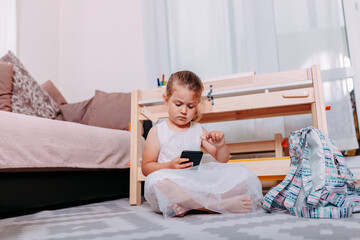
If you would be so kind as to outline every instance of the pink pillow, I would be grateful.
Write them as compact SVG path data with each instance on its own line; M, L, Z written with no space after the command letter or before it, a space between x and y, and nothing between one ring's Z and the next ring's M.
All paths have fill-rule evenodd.
M65 104L67 104L67 102L61 93L56 87L51 80L49 80L42 84L41 83L42 88L50 95L59 106Z
M8 111L10 112L12 111L11 104L11 95L12 83L13 65L4 62L0 62L0 110Z
M91 98L91 99L75 103L69 104L60 105L60 110L65 121L69 121L78 123L87 124L89 116L90 108L93 98Z
M107 93L96 89L95 94L93 101L91 105L91 109L88 124L89 125L107 128L125 130L129 130L129 124L131 120L131 111L130 113L131 105L131 93L123 93L119 92Z

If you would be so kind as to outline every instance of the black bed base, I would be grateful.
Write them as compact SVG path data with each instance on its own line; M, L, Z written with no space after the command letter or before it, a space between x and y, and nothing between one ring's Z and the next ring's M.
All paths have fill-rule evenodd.
M10 215L21 215L32 212L47 209L51 209L71 206L99 201L128 197L129 195L129 169L118 169L114 170L102 170L90 171L84 170L37 172L0 172L0 218L8 217Z

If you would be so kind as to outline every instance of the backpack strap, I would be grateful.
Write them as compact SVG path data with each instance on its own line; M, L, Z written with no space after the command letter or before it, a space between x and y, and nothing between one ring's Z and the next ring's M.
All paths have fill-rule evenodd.
M291 207L293 208L288 208L289 212L294 215L299 217L316 218L346 218L352 216L353 211L353 207Z
M307 130L308 129L304 128L300 130L298 134L298 139L299 141L296 145L295 143L297 154L294 155L297 156L298 170L295 175L293 181L290 183L289 192L284 202L284 206L287 208L290 208L294 206L297 199L300 191L303 185L302 181L303 171L303 167L302 160L304 153L304 142L306 145L306 138Z
M303 164L299 163L298 171L296 173L292 181L291 181L289 189L285 199L284 204L285 208L289 208L294 206L297 199L302 186L302 165Z
M301 189L301 182L299 187L299 177L297 176L296 179L298 183L291 185L297 174L301 176L301 168L299 162L299 158L301 155L304 137L304 128L298 131L292 132L289 138L291 153L291 163L289 172L281 183L269 190L269 192L265 195L263 199L262 204L263 209L269 212L277 210L282 210L286 209L284 203L287 198L287 205L291 206L295 205L291 202L295 202L298 193L297 188ZM290 185L291 190L289 188Z
M298 163L294 161L292 161L289 172L288 173L283 181L275 187L274 187L267 193L263 199L262 204L263 209L269 212L277 210L284 210L285 208L283 202L284 204L285 199L288 194L288 190L287 188L288 186L292 181L298 168Z
M349 169L349 174L352 176L354 180L345 182L346 186L347 184L347 189L351 192L348 192L347 199L352 202L353 208L354 206L353 212L355 213L360 212L360 187L356 179L350 171Z
M303 155L302 159L303 171L302 177L305 194L305 198L307 205L314 206L316 206L319 202L325 186L325 183L318 188L319 189L314 189L312 179L311 170L310 159L309 146L308 141L306 141ZM325 157L326 159L326 154Z

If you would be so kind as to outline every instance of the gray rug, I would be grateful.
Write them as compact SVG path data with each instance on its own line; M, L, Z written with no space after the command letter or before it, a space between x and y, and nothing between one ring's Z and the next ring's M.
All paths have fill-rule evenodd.
M179 218L164 219L162 215L152 212L149 206L146 202L139 206L129 206L127 198L111 201L52 211L45 211L34 214L0 220L0 239L43 240L98 239L114 240L123 239L162 239L166 240L191 239L251 239L255 240L282 239L302 240L307 239L360 239L360 214L355 214L349 219L308 219L295 217L284 212L268 214L261 209L254 213L230 215L212 214L194 214Z

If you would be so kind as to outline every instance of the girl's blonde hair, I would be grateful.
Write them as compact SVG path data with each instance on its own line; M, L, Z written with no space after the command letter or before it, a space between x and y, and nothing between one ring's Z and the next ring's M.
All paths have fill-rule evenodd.
M172 93L173 95L174 87L177 83L178 84L190 90L195 92L198 96L200 101L203 89L203 85L201 79L194 73L190 71L178 71L180 72L173 73L170 77L166 85L166 93L167 97L171 97Z
M199 103L197 108L197 112L194 117L193 121L200 120L201 116L201 108L200 110L201 102L201 96L204 89L201 79L194 73L193 72L184 70L185 71L180 71L172 74L169 79L166 85L166 95L169 99L171 97L175 89L175 86L178 85L182 86L195 93L199 100Z

